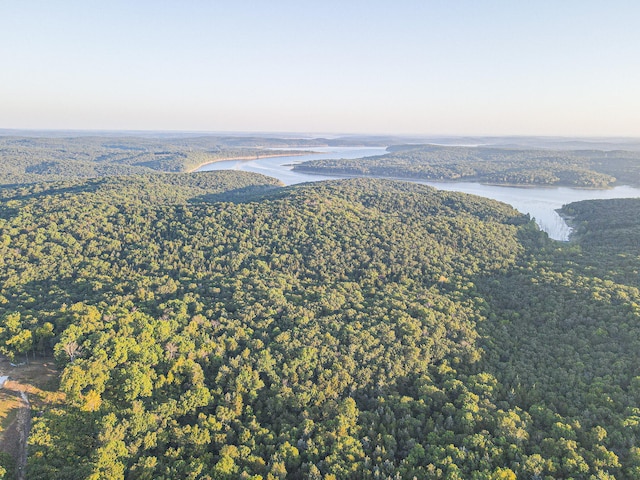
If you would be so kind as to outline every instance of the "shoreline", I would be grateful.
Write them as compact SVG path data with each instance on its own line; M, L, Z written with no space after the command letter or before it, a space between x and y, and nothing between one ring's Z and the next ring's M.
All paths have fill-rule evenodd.
M618 186L629 186L636 189L636 187L628 184L614 185L609 185L605 187L596 187L576 186L568 184L524 184L502 183L486 182L476 179L433 179L417 177L395 177L383 175L365 175L343 174L335 172L328 173L301 169L296 169L295 166L301 164L292 164L293 170L304 174L326 176L326 177L349 178L370 178L396 180L414 182L453 183L475 183L480 185L515 188L529 189L544 188L550 189L563 188L568 188L576 190L594 190L598 191L611 190Z
M570 242L574 244L577 239L576 229L578 225L575 221L575 217L567 214L563 210L564 206L554 210L558 215L565 223L569 229L569 232L566 239L564 241L568 243Z
M246 156L223 158L205 162L202 163L185 171L185 173L194 173L199 169L206 165L227 161L244 160L257 160L267 158L283 157L294 156L302 156L310 154L321 153L312 151L306 152L302 152L298 151L297 153L292 153L290 152L278 154L271 154L250 156Z

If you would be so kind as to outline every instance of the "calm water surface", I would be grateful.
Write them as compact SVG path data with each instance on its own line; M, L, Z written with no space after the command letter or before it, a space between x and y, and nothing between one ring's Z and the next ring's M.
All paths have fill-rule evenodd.
M621 186L606 190L578 189L563 187L544 188L540 187L506 187L467 182L448 182L414 181L418 183L432 186L442 190L454 191L478 195L507 203L523 213L527 213L534 218L542 230L548 233L550 237L559 240L567 240L571 230L556 211L565 204L581 200L640 197L640 188ZM292 170L291 164L317 159L330 158L358 158L385 154L385 148L344 147L328 147L326 148L312 148L313 152L320 152L301 156L277 157L252 160L236 160L217 162L203 166L197 171L226 170L230 169L255 172L280 179L285 185L347 177L316 175L297 172Z
M307 155L302 155L266 158L251 160L235 160L216 162L202 166L196 171L227 170L239 170L259 173L279 179L286 185L340 178L344 177L304 174L293 170L290 164L299 163L311 160L322 159L358 158L385 154L387 150L383 147L374 148L352 147L317 147L309 150L321 153L311 153ZM293 148L290 150L307 150L303 148Z

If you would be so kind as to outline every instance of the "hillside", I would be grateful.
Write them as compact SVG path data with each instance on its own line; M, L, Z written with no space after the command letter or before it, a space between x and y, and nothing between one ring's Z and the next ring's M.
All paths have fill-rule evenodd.
M265 176L235 172L124 177L27 186L0 191L1 351L14 359L53 354L61 370L60 389L67 399L60 407L45 409L34 420L29 449L28 478L427 478L630 478L639 473L638 427L638 277L612 275L613 264L602 258L595 262L580 242L564 245L548 240L531 221L506 205L486 199L400 182L358 179L281 187ZM619 254L612 240L608 259ZM637 256L624 263L638 266ZM582 221L576 205L574 222Z
M205 137L173 137L89 136L85 135L73 137L0 136L0 157L3 167L0 172L0 185L12 185L67 180L71 178L88 178L142 174L191 171L203 164L228 159L253 159L266 156L281 155L294 155L296 151L286 150L265 149L264 145L269 145L277 139L264 139L263 145L255 143L261 139ZM280 140L280 146L290 146L285 140Z

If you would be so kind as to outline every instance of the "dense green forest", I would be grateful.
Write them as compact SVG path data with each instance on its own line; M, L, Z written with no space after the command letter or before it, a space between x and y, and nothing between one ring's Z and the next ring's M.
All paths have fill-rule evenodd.
M234 158L256 158L275 155L294 155L296 151L267 150L256 142L260 139L242 138L244 145L238 145L240 139L211 137L165 138L85 136L73 137L22 137L0 136L0 156L2 163L0 174L0 185L10 185L50 181L60 181L75 177L82 178L122 175L145 174L161 172L184 172L193 170L205 163ZM264 139L264 145L290 146L286 141L281 140L279 144L273 139Z
M389 153L381 156L356 159L328 159L307 161L294 167L301 172L358 176L369 176L448 181L468 181L512 185L559 185L590 188L603 188L618 184L640 185L640 152L624 151L522 149L485 147L461 147L426 145L400 145L387 148Z
M202 173L100 178L28 185L0 190L0 352L18 361L52 354L62 370L59 385L65 402L44 409L34 418L29 443L28 479L49 479L424 478L479 479L540 478L640 478L640 389L639 258L635 242L640 232L637 200L581 202L563 209L576 228L575 242L553 242L526 217L496 201L401 182L361 179L279 187L274 179L241 172Z

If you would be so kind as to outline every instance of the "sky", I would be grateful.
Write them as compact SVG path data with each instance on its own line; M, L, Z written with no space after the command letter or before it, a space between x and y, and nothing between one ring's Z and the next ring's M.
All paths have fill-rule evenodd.
M258 0L123 0L0 0L0 129L148 130L220 132L268 132L462 135L640 136L640 3L636 0L473 1L455 0L321 0Z

